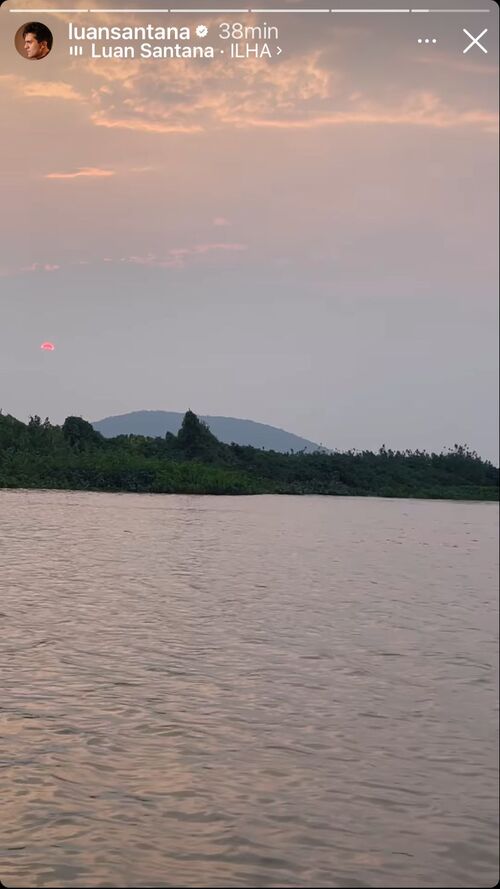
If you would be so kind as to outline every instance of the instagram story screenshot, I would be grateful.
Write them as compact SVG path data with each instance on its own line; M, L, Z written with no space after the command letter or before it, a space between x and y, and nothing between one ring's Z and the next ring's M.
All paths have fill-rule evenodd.
M3 0L0 4L0 764L0 887L284 887L494 887L499 879L498 668L499 499L498 288L499 199L498 4L492 0L441 0L413 8L367 0L336 7L326 0L217 1Z

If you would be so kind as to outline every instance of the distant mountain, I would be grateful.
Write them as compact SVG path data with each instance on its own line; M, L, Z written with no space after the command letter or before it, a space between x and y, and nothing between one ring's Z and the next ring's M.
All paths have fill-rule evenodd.
M278 428L249 420L226 417L200 416L199 419L204 421L219 440L228 444L234 442L241 445L250 445L256 448L283 452L304 450L308 452L328 450L308 440ZM180 428L184 414L178 412L156 411L138 411L120 415L108 417L92 423L93 427L106 437L113 437L124 434L135 434L153 437L164 437L167 431L177 435Z

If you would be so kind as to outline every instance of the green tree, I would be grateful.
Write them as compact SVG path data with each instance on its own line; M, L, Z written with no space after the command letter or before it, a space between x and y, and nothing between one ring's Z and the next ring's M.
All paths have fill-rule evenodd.
M207 424L199 420L195 413L189 409L184 416L181 427L177 436L177 444L183 456L188 459L198 459L210 462L223 458L225 448L211 432Z
M73 448L80 450L97 445L102 441L102 435L94 430L93 426L88 422L77 416L68 416L64 422L62 429L63 436Z

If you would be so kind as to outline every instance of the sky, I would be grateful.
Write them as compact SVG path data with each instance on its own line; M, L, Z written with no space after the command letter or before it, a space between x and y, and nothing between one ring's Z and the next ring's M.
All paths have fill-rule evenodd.
M0 218L0 409L24 420L34 413L60 424L71 413L91 420L141 409L184 411L245 418L274 425L335 449L415 448L439 451L462 442L498 465L498 55L498 7L487 0L457 4L491 12L454 14L155 14L10 14L13 7L40 9L41 3L7 1L0 9L0 192L3 197ZM212 37L221 20L278 24L281 54L270 59L140 60L73 58L68 51L68 20L78 25L207 24L210 36L193 42L222 44ZM14 32L32 18L45 22L54 33L54 50L42 61L27 61L15 51ZM475 45L465 54L467 28L475 37L487 26L483 52ZM322 7L307 0L286 7ZM54 352L39 350L47 339L55 344ZM437 44L418 44L418 38L436 38Z

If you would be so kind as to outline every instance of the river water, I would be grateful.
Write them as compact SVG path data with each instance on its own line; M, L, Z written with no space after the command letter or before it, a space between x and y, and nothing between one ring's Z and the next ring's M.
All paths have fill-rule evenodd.
M493 504L322 497L208 497L0 490L0 705L0 877L7 887L400 887L490 887L498 880L498 505Z

